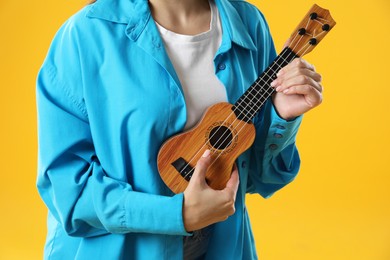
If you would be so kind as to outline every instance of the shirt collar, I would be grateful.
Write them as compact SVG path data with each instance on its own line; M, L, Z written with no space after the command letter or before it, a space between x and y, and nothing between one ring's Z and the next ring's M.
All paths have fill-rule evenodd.
M248 28L244 24L240 16L237 11L231 3L230 1L222 0L215 0L217 6L220 14L224 37L221 48L225 44L227 44L225 36L228 36L232 42L244 48L255 51L256 47L249 33Z
M138 0L114 0L116 1L108 0L97 0L93 5L92 3L89 10L86 15L88 17L101 19L116 23L126 24L129 22L129 18L134 11L135 6L136 2L141 2Z
M103 19L112 22L124 24L128 24L127 28L127 32L132 40L137 40L149 21L151 16L147 0L99 0L90 6L91 7L87 14L87 17ZM224 34L224 38L221 47L230 47L231 43L226 42L230 41L244 48L252 50L257 50L252 40L247 29L237 11L228 0L215 0L217 6L221 17L222 26Z

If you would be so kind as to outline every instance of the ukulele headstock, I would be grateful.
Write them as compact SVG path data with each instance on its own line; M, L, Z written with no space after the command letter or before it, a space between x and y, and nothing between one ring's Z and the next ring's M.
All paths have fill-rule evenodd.
M336 23L331 16L329 11L315 4L313 6L305 16L301 22L294 31L291 36L287 47L289 47L296 54L301 57L310 52L314 49L317 45L335 25Z

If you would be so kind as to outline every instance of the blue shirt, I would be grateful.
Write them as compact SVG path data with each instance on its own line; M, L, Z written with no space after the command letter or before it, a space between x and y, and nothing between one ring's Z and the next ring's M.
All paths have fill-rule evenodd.
M186 106L179 80L167 55L146 1L142 0L99 0L94 4L87 6L72 17L62 26L55 37L39 74L37 84L38 127L39 137L38 191L49 209L47 239L45 247L45 259L183 259L183 236L189 235L184 228L182 216L183 194L173 194L160 179L156 165L158 149L166 139L182 130L186 122ZM301 118L288 122L278 117L271 102L267 102L254 121L257 133L254 145L238 158L240 184L236 200L236 212L224 222L214 224L206 259L257 259L255 246L245 205L245 193L259 193L264 197L268 197L294 179L299 169L299 158L295 145L295 137ZM215 0L221 16L223 35L221 45L214 59L215 73L225 87L229 102L234 103L275 57L275 52L266 22L260 12L252 5L243 1Z

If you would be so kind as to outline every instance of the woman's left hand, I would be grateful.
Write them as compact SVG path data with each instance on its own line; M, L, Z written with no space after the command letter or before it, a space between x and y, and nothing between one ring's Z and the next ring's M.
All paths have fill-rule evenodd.
M322 103L322 94L321 75L316 72L314 66L302 59L298 58L281 69L277 75L277 78L270 85L275 88L276 94L272 97L274 105L279 115L286 120L290 120L301 115Z

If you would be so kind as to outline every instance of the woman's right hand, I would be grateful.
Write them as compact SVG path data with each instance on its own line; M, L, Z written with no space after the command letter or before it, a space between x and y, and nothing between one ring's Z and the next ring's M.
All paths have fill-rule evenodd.
M185 229L189 232L203 228L214 223L226 220L229 216L233 215L235 211L235 207L234 205L238 188L239 182L238 170L235 164L229 181L223 190L215 190L208 186L206 182L205 177L207 170L210 165L211 159L210 151L206 150L202 157L198 161L188 186L184 192L183 216Z

